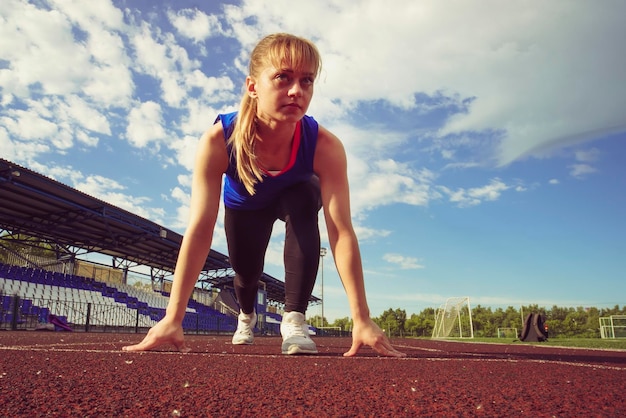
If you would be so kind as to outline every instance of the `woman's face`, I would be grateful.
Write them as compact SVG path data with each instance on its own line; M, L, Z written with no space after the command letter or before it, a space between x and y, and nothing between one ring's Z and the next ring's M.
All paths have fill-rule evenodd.
M286 65L279 68L269 65L256 77L248 77L246 81L249 95L257 100L257 117L265 121L296 122L305 115L313 95L315 75L312 70L293 69Z

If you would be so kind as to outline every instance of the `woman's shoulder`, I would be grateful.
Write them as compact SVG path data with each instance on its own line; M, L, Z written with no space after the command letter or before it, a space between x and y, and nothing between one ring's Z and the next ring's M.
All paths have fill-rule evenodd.
M322 125L318 125L318 147L320 144L330 146L341 146L341 142L338 137L329 130Z
M206 129L202 136L203 139L210 140L220 139L222 143L224 141L224 133L226 128L224 124L219 122L218 118L215 123Z
M224 126L220 123L215 123L205 130L199 141L199 145L198 152L204 152L208 154L222 156L227 157L226 142L224 139Z
M344 167L346 156L344 146L338 137L320 124L318 134L316 151L315 156L314 168L317 174L320 175L322 171L327 171L335 168L336 167Z
M226 144L224 140L224 129L221 123L217 123L207 128L201 137L196 150L196 162L206 169L210 169L218 173L224 173L228 165L228 153L226 148Z

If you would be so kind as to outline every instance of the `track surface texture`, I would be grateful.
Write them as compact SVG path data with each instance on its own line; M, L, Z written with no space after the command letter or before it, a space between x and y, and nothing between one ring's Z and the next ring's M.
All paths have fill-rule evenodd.
M171 347L144 353L121 352L122 346L140 341L143 335L131 334L0 331L0 417L354 417L626 417L626 351L586 350L523 344L487 344L405 339L393 340L394 345L409 355L402 359L378 357L370 348L362 348L357 357L345 358L341 355L350 348L350 338L316 338L319 354L312 356L286 356L280 354L280 337L257 337L253 346L232 346L228 336L185 336L191 353L180 354Z

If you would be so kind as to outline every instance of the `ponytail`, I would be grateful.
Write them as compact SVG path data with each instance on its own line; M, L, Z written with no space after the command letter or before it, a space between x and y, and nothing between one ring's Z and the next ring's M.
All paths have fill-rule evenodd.
M244 93L233 131L229 139L229 144L232 145L232 151L235 155L236 161L236 169L238 177L250 195L255 195L255 185L262 180L262 172L256 158L254 146L254 142L256 133L256 100L252 98L246 93Z

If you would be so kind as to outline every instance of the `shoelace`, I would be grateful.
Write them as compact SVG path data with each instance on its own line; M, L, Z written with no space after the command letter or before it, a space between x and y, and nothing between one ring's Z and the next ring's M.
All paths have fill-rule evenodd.
M285 325L287 329L286 332L291 335L296 335L302 337L306 337L302 325L300 325L293 323L287 322L283 325Z

